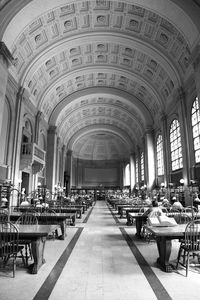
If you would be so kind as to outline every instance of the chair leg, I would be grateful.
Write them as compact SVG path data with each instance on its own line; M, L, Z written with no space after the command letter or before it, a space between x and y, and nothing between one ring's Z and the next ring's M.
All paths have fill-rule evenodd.
M16 256L13 256L13 278L15 278L16 266Z
M28 243L29 255L31 259L33 258L32 255L31 245L29 244Z
M25 267L26 267L26 264L23 253L23 250L20 250L20 254L21 254L22 261Z
M187 253L186 264L186 278L188 276L189 264L189 252Z
M176 268L177 270L178 266L180 260L182 249L180 247L179 250L176 264Z

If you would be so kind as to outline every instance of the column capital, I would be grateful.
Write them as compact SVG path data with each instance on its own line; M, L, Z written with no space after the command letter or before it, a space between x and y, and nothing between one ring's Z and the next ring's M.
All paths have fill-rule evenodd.
M196 69L200 68L200 45L197 45L191 54L191 56L190 61L193 66L194 70L198 70Z
M166 113L162 112L161 111L160 120L162 122L166 122L167 118L167 117Z
M149 134L153 134L154 131L152 127L146 127L145 130L145 135Z
M72 155L72 153L73 151L69 149L67 151L67 155Z
M57 126L50 126L48 130L48 133L51 134L56 134L57 132Z
M8 67L11 65L15 65L16 64L16 60L15 60L7 47L3 41L0 41L0 56L2 56L6 62Z

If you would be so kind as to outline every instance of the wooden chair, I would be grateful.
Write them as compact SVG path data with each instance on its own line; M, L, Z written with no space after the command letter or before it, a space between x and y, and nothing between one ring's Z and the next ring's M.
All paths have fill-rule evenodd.
M182 239L180 245L177 258L176 269L177 269L179 264L186 268L186 276L187 278L189 267L190 261L190 257L196 258L194 257L196 256L197 257L199 262L200 254L200 220L196 220L190 221L186 226L185 230L184 239Z
M38 224L38 220L36 215L26 212L24 213L22 213L22 214L18 219L15 224L33 225ZM21 244L25 246L25 263L24 263L27 268L28 265L28 260L29 258L32 259L31 245L31 241L29 240L19 240L19 244L21 245ZM21 254L23 262L24 262L24 256L21 250Z
M8 221L8 213L6 212L0 211L0 223L3 223Z
M19 246L19 235L17 227L12 223L7 221L5 222L1 222L0 225L0 256L3 260L3 267L5 267L11 257L13 259L12 268L13 274L13 278L15 277L16 265L16 261L17 253L23 250L23 246Z
M186 207L182 210L186 213L190 213L192 215L193 219L196 219L197 218L198 210L196 207L192 206L188 206Z
M182 212L174 216L174 218L178 225L179 224L185 224L189 223L192 219L191 218L187 213Z
M44 211L43 211L41 215L45 216L45 221L43 221L47 224L49 224L49 218L50 220L49 216L55 216L58 214L55 212L56 211L50 208L48 208ZM54 229L56 230L51 233L49 233L48 238L53 238L54 241L55 239L58 235L57 229ZM56 221L55 222L56 224Z

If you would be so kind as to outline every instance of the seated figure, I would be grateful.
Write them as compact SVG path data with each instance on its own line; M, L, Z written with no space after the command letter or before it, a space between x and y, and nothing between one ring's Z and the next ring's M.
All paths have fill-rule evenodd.
M145 216L149 216L147 217L149 218L161 215L163 214L162 209L158 206L158 202L157 200L153 200L152 203L152 207L150 207L144 214Z
M172 205L172 209L180 210L180 212L183 208L183 207L179 200L173 197L174 199L173 198L174 202Z

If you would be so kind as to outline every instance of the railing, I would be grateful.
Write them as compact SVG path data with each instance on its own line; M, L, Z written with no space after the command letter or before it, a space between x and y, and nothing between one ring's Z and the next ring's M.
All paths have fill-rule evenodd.
M41 169L40 166L41 165L42 167L45 166L45 160L46 152L38 147L35 143L22 143L21 148L21 162L20 160L21 169L30 165L34 166L35 169L37 169L36 172Z

